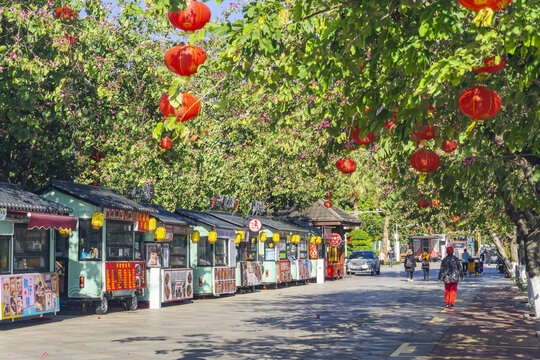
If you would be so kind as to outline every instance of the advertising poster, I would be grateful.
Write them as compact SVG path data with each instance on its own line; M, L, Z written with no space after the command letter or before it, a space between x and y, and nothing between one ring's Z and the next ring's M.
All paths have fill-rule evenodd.
M106 291L142 289L146 288L146 266L145 262L105 262L105 289Z
M268 248L266 249L265 250L265 260L268 261L273 261L277 260L276 257L276 249L274 248Z
M2 286L2 290L0 294L1 310L1 319L15 318L59 311L60 307L58 292L58 278L56 273L49 274L38 274L10 275L0 276L0 282Z
M256 286L262 284L262 267L260 263L252 262L242 262L240 263L242 274L242 286Z
M157 243L148 243L150 244L145 244L146 250L146 265L148 268L153 267L161 267L161 244Z
M317 259L318 257L318 247L316 243L310 243L309 246L309 258L312 259Z
M162 296L163 302L179 301L193 298L193 269L165 269L162 273L163 278L162 287Z
M303 260L298 260L298 279L301 280L305 280L310 279L311 275L311 262L308 260L301 259Z
M290 262L287 260L283 260L278 262L278 280L281 282L287 281L291 281L291 271Z
M236 293L236 268L222 267L215 267L214 270L214 294L221 294Z

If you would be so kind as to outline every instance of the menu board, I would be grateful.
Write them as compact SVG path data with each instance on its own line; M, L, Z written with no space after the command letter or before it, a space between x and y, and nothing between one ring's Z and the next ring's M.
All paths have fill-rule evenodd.
M236 268L222 267L215 267L214 270L214 294L219 294L236 293Z
M166 269L162 271L162 296L163 302L179 301L193 298L193 269Z
M278 280L281 282L287 281L291 281L291 271L290 262L287 260L283 260L278 262Z
M318 257L318 247L316 243L310 243L309 246L309 258L312 259L317 259Z
M240 262L240 266L242 278L242 286L256 286L262 284L262 267L260 263L254 262Z
M146 288L146 269L145 262L130 262L126 261L124 262L105 262L105 291L128 290L141 289Z
M298 280L305 280L310 279L311 275L311 264L310 260L306 260L302 259L304 260L298 260Z
M58 276L54 273L48 273L46 274L30 274L10 275L0 276L0 283L2 284L1 297L1 319L15 318L59 311L60 307L60 302L58 294Z

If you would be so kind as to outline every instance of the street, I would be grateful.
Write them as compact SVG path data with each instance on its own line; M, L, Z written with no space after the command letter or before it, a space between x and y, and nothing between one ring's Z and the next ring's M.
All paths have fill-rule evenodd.
M196 300L190 303L167 306L159 310L140 309L130 313L117 306L107 315L90 314L83 316L74 311L69 315L59 315L48 321L25 321L1 324L2 339L0 353L1 359L243 359L323 359L396 359L428 355L462 308L486 285L499 286L505 281L493 267L486 269L486 276L469 278L459 285L455 312L444 312L444 288L437 280L439 262L432 266L430 283L421 281L421 270L415 271L415 282L406 282L402 266L381 267L381 276L360 275L323 283L296 286L212 299Z

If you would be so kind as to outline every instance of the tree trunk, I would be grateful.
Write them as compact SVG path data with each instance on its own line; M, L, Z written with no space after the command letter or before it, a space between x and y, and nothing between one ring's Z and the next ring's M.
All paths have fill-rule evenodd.
M514 231L513 236L510 237L511 241L510 247L511 253L511 259L512 263L519 264L518 244L517 237L517 227Z
M383 238L382 251L383 251L386 256L388 252L389 234L390 217L387 215L386 215L385 218L383 234Z
M356 214L358 214L359 209L358 206L358 197L355 197L353 201L353 209L355 213ZM353 228L358 229L360 228L358 225ZM358 215L354 215L358 217L359 217Z
M510 260L507 255L502 242L499 238L495 233L490 233L491 237L496 246L499 253L506 266L510 273L513 278L515 276L513 267L512 269L512 264Z

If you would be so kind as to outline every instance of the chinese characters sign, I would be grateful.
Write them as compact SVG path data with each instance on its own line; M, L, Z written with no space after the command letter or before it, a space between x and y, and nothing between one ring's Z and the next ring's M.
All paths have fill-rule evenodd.
M290 262L287 260L283 260L278 262L278 279L280 282L287 281L291 281L291 271Z
M105 290L108 291L141 289L146 288L146 268L144 262L105 262Z

